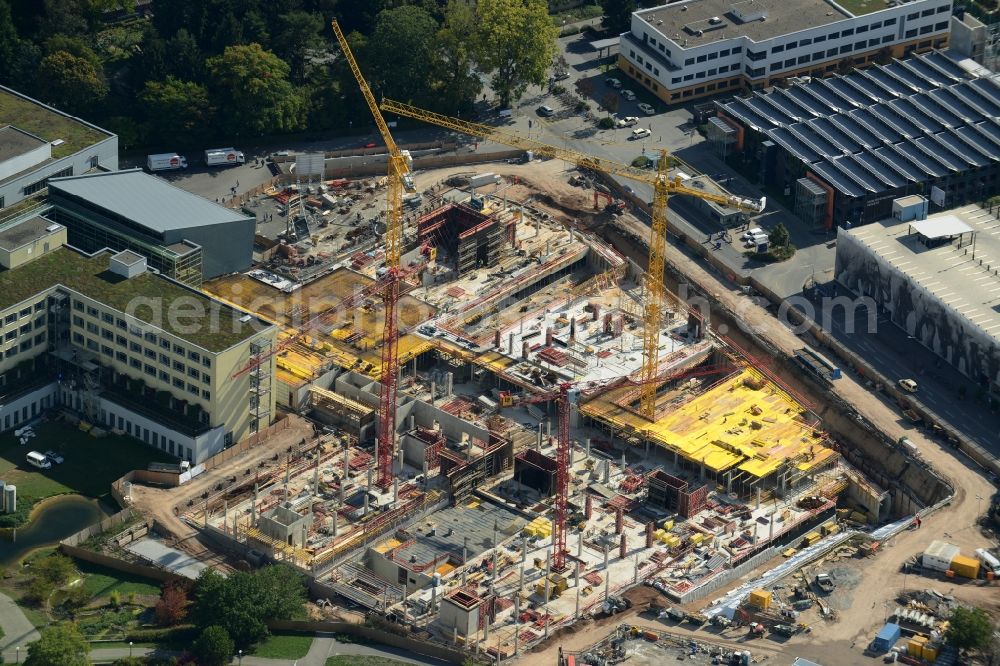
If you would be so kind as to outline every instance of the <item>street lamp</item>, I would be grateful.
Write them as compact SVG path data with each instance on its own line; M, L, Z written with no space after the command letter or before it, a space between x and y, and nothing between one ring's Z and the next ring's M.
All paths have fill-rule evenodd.
M242 649L238 650L238 662L240 666L242 665Z
M17 657L16 663L20 664L19 652L20 654L20 646L17 646L16 649L16 659Z
M132 655L133 641L129 641L129 656L131 659Z
M984 500L983 496L977 494L975 497L977 501L977 511L976 516L975 523L978 523L980 518L981 512L981 505L983 498Z

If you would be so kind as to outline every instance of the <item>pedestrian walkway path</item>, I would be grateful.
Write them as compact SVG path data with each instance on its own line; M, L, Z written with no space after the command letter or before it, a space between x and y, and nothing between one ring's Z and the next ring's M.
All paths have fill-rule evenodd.
M27 644L40 638L38 632L22 611L10 597L0 593L0 627L3 631L3 636L0 640L0 652L3 656L6 663L15 663L16 655L18 646L22 647L22 652Z

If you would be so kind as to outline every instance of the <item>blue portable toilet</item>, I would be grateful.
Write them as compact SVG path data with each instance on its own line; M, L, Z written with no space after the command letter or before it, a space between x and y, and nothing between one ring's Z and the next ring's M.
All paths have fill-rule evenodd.
M887 652L894 646L901 636L901 629L899 625L894 623L886 623L878 633L871 645L872 649L878 652Z

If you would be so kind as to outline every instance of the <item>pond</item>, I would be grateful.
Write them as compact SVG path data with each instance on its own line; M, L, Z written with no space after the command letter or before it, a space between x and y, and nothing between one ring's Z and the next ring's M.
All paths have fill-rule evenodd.
M29 523L25 526L13 529L0 529L0 567L6 567L15 563L34 549L55 545L61 540L102 519L107 515L97 500L85 498L79 495L63 495L41 502L32 511Z

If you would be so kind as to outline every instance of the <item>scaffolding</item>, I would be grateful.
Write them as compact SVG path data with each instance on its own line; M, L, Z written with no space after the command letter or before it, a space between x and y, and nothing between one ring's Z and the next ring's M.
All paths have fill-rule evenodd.
M268 338L260 338L251 342L250 349L254 369L249 375L250 383L249 396L251 420L250 425L250 432L255 433L259 431L261 422L266 428L270 423L270 399L272 374L269 361L272 354L272 341Z

